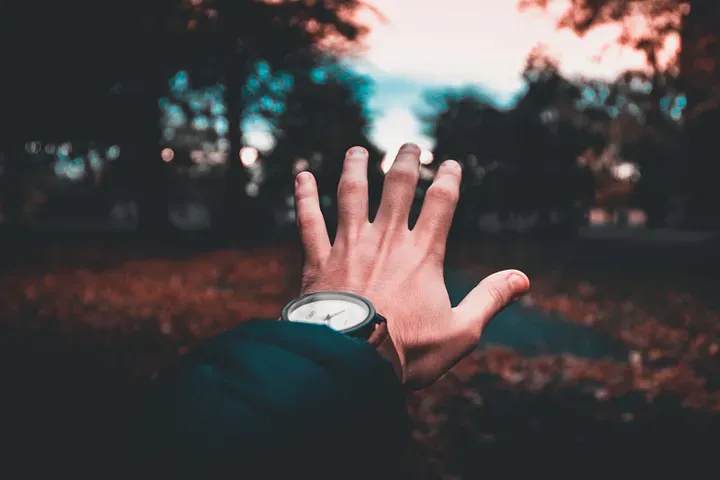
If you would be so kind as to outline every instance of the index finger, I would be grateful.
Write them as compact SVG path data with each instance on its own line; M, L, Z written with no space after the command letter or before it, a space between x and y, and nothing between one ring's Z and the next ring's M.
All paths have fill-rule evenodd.
M316 265L321 264L329 253L331 247L323 214L320 207L317 186L313 176L310 172L302 172L296 176L295 187L295 197L296 219L301 239L306 255L306 262Z

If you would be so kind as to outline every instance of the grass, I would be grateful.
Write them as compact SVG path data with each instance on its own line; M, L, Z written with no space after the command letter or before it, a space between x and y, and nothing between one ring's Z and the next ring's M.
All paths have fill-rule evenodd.
M525 269L534 283L526 305L582 325L593 325L625 343L632 351L627 361L583 360L567 355L540 355L529 359L504 348L479 349L435 385L409 398L414 425L417 478L477 478L491 472L514 472L528 468L548 473L564 470L580 475L611 464L648 470L674 459L697 465L714 457L703 455L709 445L718 444L720 313L717 295L720 287L712 269L716 249L666 250L544 240L533 242L509 238L499 241L481 240L452 243L447 262L478 277L507 266ZM5 429L19 451L33 451L66 465L91 462L100 450L114 444L97 442L97 426L119 418L123 402L157 370L197 342L252 317L275 318L282 305L297 294L302 261L300 249L293 244L215 249L199 240L182 245L145 247L115 238L101 247L95 239L74 247L75 240L29 243L15 252L0 278L3 394Z

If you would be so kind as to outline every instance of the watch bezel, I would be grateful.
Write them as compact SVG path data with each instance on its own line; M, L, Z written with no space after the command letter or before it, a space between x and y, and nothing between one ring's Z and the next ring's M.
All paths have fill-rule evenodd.
M337 330L330 327L332 330L345 335L350 335L356 332L360 331L376 321L377 317L377 313L374 306L370 300L360 295L351 292L341 291L318 291L301 296L287 303L282 310L280 318L284 321L289 321L297 323L305 323L296 321L290 320L288 315L291 309L297 305L302 305L311 302L315 299L323 299L323 297L331 296L348 298L349 297L359 301L366 305L368 309L368 316L362 323L350 328L342 330Z

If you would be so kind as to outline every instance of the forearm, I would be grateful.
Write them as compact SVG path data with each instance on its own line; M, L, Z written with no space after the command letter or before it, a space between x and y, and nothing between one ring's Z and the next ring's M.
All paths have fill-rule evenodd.
M215 337L187 355L171 371L159 378L154 394L157 413L153 421L168 434L169 445L203 460L204 465L221 465L224 452L232 451L247 464L267 455L293 457L300 462L304 452L313 459L320 450L338 460L357 456L356 448L373 451L373 457L363 460L367 462L387 463L402 452L409 433L404 392L389 363L378 355L371 344L351 339L323 327L268 320L253 322ZM234 441L238 448L229 448Z

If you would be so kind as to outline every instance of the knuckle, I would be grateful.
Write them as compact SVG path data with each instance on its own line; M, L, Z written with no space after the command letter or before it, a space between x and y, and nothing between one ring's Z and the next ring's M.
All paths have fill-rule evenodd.
M427 264L432 266L433 268L442 269L445 259L445 246L439 244L442 242L432 242L431 244L424 248L423 255L423 261Z
M318 276L320 272L320 266L314 262L307 262L304 267L302 275L302 281L308 284L314 283Z
M317 221L316 215L305 213L297 213L297 223L298 227L302 230L310 229L316 225Z
M313 193L313 192L306 189L298 188L295 192L295 198L297 203L300 203L312 197Z
M392 168L388 174L389 180L405 185L415 185L419 177L419 169L411 168L404 166L399 166Z
M491 285L487 287L487 292L490 299L493 307L497 310L501 309L505 305L506 301L505 302L505 297L501 289L496 285Z
M344 196L347 195L352 195L361 194L365 192L367 188L367 183L357 178L343 178L340 183L338 189L339 194Z
M459 199L459 192L454 188L448 186L442 185L433 185L427 190L426 196L435 200L446 203L451 204L457 203Z

